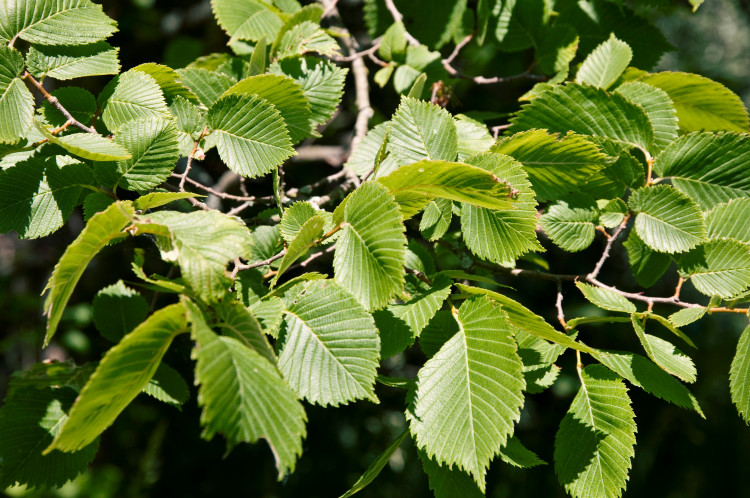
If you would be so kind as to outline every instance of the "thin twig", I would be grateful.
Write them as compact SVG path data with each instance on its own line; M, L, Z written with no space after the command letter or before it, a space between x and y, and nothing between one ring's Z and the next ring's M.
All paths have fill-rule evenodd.
M451 54L446 58L442 60L443 66L450 72L449 66L452 69L451 63L456 59L460 52L473 38L474 34L469 34L460 42L456 46Z
M330 16L336 10L336 6L338 2L338 0L331 0L325 8L325 9L321 17L324 18Z
M256 268L269 265L273 262L277 260L282 258L286 253L286 249L272 256L265 260L258 262L250 264L243 264L236 260L235 265L230 278L236 278L237 273L240 271Z
M615 241L625 228L630 216L628 213L624 218L614 233L609 237L602 255L592 271L592 272L587 275L586 279L596 279L600 272L605 262L610 256L611 249Z
M358 58L362 58L371 54L375 53L380 47L380 41L378 38L370 48L357 52L351 54L346 56L337 56L331 57L331 60L338 62L352 62Z
M562 305L563 298L562 287L562 282L558 280L557 285L557 290L556 303L555 303L557 311L557 317L559 322L562 326L564 330L568 329Z
M430 286L434 285L433 284L433 281L428 278L424 273L418 270L410 268L405 266L404 269L407 274L409 274L413 275L423 282Z
M682 286L686 280L679 276L678 280L673 297L675 298L679 298Z
M395 21L403 25L403 15L399 12L394 3L393 0L385 0L386 6ZM414 37L404 28L404 33L405 37L410 45L419 46L420 42Z
M74 118L70 112L61 104L57 98L49 93L28 71L24 71L22 78L28 81L41 93L44 98L60 112L61 112L68 122L72 125L88 133L97 133L95 129L85 125Z

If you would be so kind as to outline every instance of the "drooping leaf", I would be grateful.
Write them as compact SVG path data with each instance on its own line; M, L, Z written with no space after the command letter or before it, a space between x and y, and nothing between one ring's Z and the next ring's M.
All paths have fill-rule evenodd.
M168 204L172 202L190 197L202 197L202 195L189 192L153 192L142 196L134 201L135 208L142 211L145 211Z
M31 125L34 111L34 98L22 80L18 77L23 70L24 66L23 55L15 49L0 43L0 114L3 118L0 122L0 144L16 142L25 137L27 131ZM2 29L3 19L0 13L0 29Z
M632 313L636 311L635 305L626 298L609 289L602 288L581 282L576 282L576 285L583 294L585 298L593 304L601 308L612 311L627 313Z
M224 296L230 285L230 281L224 272L228 263L238 257L246 254L251 244L250 233L246 226L234 218L217 211L200 211L185 213L170 211L157 211L139 218L138 222L143 224L146 230L148 224L153 223L166 227L170 236L168 240L158 240L164 258L179 263L184 279L203 300L210 301L218 301Z
M683 327L698 320L704 316L708 308L700 307L694 308L684 308L672 314L668 318L669 322L675 327Z
M362 178L372 170L375 178L379 177L381 172L385 171L386 175L396 169L397 167L393 158L389 153L380 161L378 161L382 150L388 146L388 131L390 124L388 121L380 124L369 130L362 141L355 147L344 166L353 170Z
M335 39L323 30L318 23L310 21L304 21L294 26L283 34L278 44L277 51L277 58L283 58L293 56L304 55L311 53L315 53L325 56L338 56L339 46Z
M638 80L657 87L666 92L675 105L680 129L686 132L706 130L711 131L726 131L746 132L750 124L747 110L739 97L720 83L699 75L687 73L673 72L662 72L654 74L647 74Z
M668 254L655 251L645 244L635 231L631 231L627 239L623 244L627 251L632 272L638 284L644 287L650 287L658 281L666 271L671 263L671 259Z
M157 369L153 376L143 389L143 392L160 401L180 409L183 404L189 399L190 393L188 385L179 373L171 367L162 362Z
M750 166L750 137L743 133L715 133L702 132L685 135L679 138L658 156L654 164L654 171L660 176L671 179L673 185L696 201L704 210L708 210L717 204L725 202L737 197L750 197L750 175L745 174Z
M532 187L539 200L544 201L555 200L577 190L593 175L600 171L609 160L594 144L581 136L570 134L560 137L542 130L531 130L503 138L492 147L492 151L508 155L520 162L528 174Z
M402 97L401 103L393 117L389 133L389 141L387 149L399 165L408 164L425 159L432 160L455 161L458 150L458 140L456 126L450 114L442 108L432 104L407 97Z
M217 432L226 437L229 450L240 442L254 442L261 438L266 439L274 455L280 479L288 473L293 471L298 457L302 452L302 440L306 434L306 415L303 407L277 370L268 360L255 351L233 338L216 335L207 324L204 316L194 303L184 300L192 330L191 334L197 345L193 350L192 356L196 361L196 381L199 385L198 404L202 407L201 420L203 427L202 437L210 440Z
M659 88L639 81L625 83L616 88L616 92L642 107L653 125L654 133L653 151L657 153L663 150L678 137L678 119L674 104L667 93Z
M302 87L309 102L312 115L313 127L325 123L332 117L341 101L347 69L338 67L330 61L309 57L302 57L298 58L285 58L270 65L269 71L276 74L284 74L296 80Z
M735 199L727 203L718 204L710 211L704 214L708 236L710 239L727 237L746 243L750 243L750 223L746 223L750 218L750 199L746 198Z
M569 83L556 86L538 96L522 108L511 121L512 125L507 132L511 134L536 128L546 129L552 132L566 133L570 131L584 135L596 135L608 138L620 143L638 147L644 150L650 150L654 139L653 127L644 109L616 93L610 94L598 88Z
M612 33L609 39L601 44L588 55L581 66L576 76L576 82L595 86L606 90L619 78L622 73L628 66L632 58L632 51L628 44L619 39Z
M455 285L462 291L472 295L485 295L499 304L507 314L509 322L514 326L530 334L551 342L567 347L575 349L594 355L599 354L596 350L587 346L580 342L556 330L540 316L534 313L516 301L499 293L480 288L458 283Z
M456 128L458 140L458 157L459 161L465 161L472 156L489 151L495 141L486 126L482 123L474 120L462 115L458 115L454 120Z
M146 74L152 77L160 87L164 95L166 102L170 107L178 96L193 104L201 103L195 93L194 93L182 83L180 74L173 69L165 65L154 63L143 63L131 69L134 71L138 71Z
M572 26L563 23L555 22L552 26L548 27L543 31L541 39L536 48L536 58L540 68L544 73L551 74L564 74L568 72L569 66L576 55L579 43L579 38L578 34Z
M634 451L636 426L627 388L616 374L599 365L589 365L580 371L581 387L561 423L555 439L555 469L559 481L572 496L579 498L619 497L625 487Z
M452 220L452 216L453 202L446 199L439 198L429 202L425 207L420 222L420 231L427 240L433 241L442 238L448 229Z
M276 356L273 349L264 335L263 329L261 323L252 311L236 300L235 302L222 303L216 306L215 308L219 321L217 325L223 331L224 335L234 338L245 346L254 350L273 364L276 364Z
M750 423L750 326L745 328L739 340L730 370L730 389L732 401L736 406L739 413L747 423Z
M4 399L4 403L0 411L0 429L4 435L0 440L0 457L2 461L0 468L0 488L4 489L16 483L30 487L58 487L87 469L89 464L96 455L98 448L98 441L93 442L80 451L73 453L64 453L58 450L42 456L42 450L49 445L68 419L68 413L77 393L69 387L51 387L47 385L38 386L30 384L28 380L18 378L11 381L10 387L11 391Z
M516 345L512 338L512 331L501 310L486 297L477 297L464 302L457 316L459 330L419 371L415 396L409 411L410 427L419 447L440 464L455 465L471 474L480 488L484 491L486 470L491 460L512 434L514 423L518 421L523 400L524 381L521 373L522 363L516 352ZM454 414L447 420L446 413Z
M223 73L198 67L187 67L176 70L182 83L197 96L201 104L210 109L223 93L236 83L236 78Z
M529 251L543 251L536 237L537 214L533 191L521 164L508 156L495 153L486 153L469 159L469 163L479 168L489 171L498 178L506 181L513 189L519 191L512 209L492 210L463 203L461 213L461 228L464 241L471 252L480 257L494 262L511 264L519 257Z
M114 141L131 154L131 158L113 163L98 164L96 171L97 178L105 184L139 192L144 192L163 183L171 174L179 157L178 140L178 134L174 121L161 118L134 119L121 126Z
M160 87L152 77L139 71L130 70L116 77L108 86L114 85L110 95L105 88L104 95L105 101L99 103L103 106L102 119L110 131L117 132L122 126L130 121L142 118L169 118L169 110Z
M95 133L79 133L64 135L54 135L44 128L40 128L49 141L58 145L70 153L85 159L96 161L111 161L126 160L131 158L132 154L121 145L115 141L106 138Z
M374 321L362 306L347 292L332 281L314 281L306 285L305 293L285 310L286 330L279 353L279 368L295 392L312 403L334 406L360 399L377 400L373 389L378 365L380 344Z
M524 446L517 437L514 436L509 438L506 445L500 449L500 456L503 461L515 467L524 468L531 468L540 465L545 465L546 463L535 454Z
M423 468L428 478L429 487L434 493L435 498L451 498L455 497L468 498L484 498L485 494L480 489L476 483L469 474L457 468L454 468L448 465L441 465L436 460L431 458L422 450L418 450L419 457L422 463Z
M541 226L553 242L566 251L575 252L585 249L592 243L595 237L595 224L598 220L599 211L593 199L585 196L574 196L564 200L560 201L548 207L547 212L538 220Z
M633 353L610 352L598 358L600 362L619 375L626 379L632 384L659 398L684 408L696 411L701 417L706 418L698 402L689 390L673 376L669 374L643 356Z
M635 315L631 315L631 321L634 329L641 343L649 358L661 368L665 371L677 377L686 382L695 382L697 375L697 371L690 357L684 354L671 343L658 337L645 333L645 328L643 324Z
M263 74L249 77L238 82L226 91L222 96L237 94L258 95L273 105L280 113L289 131L292 143L296 143L309 136L311 131L312 113L308 101L300 84L290 77L271 74Z
M302 226L297 235L288 246L285 254L282 259L276 274L271 282L272 288L276 283L281 275L298 259L306 254L311 247L320 239L324 232L324 227L326 223L326 219L320 215L316 215L306 221Z
M0 16L0 38L9 41L18 37L32 44L47 45L82 45L97 42L108 37L117 31L116 22L103 13L102 6L87 0L15 0L6 4Z
M408 219L424 207L430 200L439 197L493 210L512 210L511 193L511 186L505 178L499 177L492 170L460 163L430 160L423 160L403 166L377 181L386 186L395 197L396 201L400 206L403 218Z
M136 291L128 287L121 280L116 283L104 288L98 292L93 301L93 320L96 327L103 336L112 342L117 343L121 338L129 333L148 317L149 307L148 302Z
M698 291L709 296L717 295L728 299L746 290L750 285L750 244L731 239L715 239L697 247L680 258L678 262L678 269L684 278L689 278Z
M21 238L36 238L48 235L62 226L70 215L80 197L83 185L91 185L93 180L90 168L82 163L73 163L59 168L54 157L43 158L34 156L0 172L0 232L16 231Z
M278 110L270 103L261 97L248 95L227 95L216 102L208 112L208 123L213 129L219 154L228 167L237 173L249 177L255 177L265 175L295 153L285 123ZM243 108L243 112L236 111Z
M38 78L46 76L61 80L66 80L89 76L117 74L121 71L118 56L119 48L113 47L104 41L96 43L78 46L31 46L27 55L26 61L29 72Z
M105 354L96 370L82 390L70 412L69 418L51 444L45 450L45 454L55 449L65 451L78 451L94 441L141 391L153 376L164 354L174 338L188 330L183 305L173 304L154 313Z
M374 182L367 182L349 196L344 208L343 219L344 223L343 232L337 241L333 264L336 282L350 292L369 310L381 308L403 287L406 244L405 230L398 205L385 186Z
M296 202L284 210L284 213L279 224L279 231L282 237L287 243L291 243L298 234L303 224L308 220L317 214L321 214L321 211L316 210L310 202Z
M282 22L278 14L264 2L253 0L212 0L211 4L213 12L220 26L234 39L256 41L262 38L273 39L277 32L281 28Z
M349 498L366 487L374 481L410 432L406 429L402 434L381 453L378 456L355 483L341 498Z
M670 253L689 251L702 242L706 240L706 231L702 215L699 208L689 197L670 186L664 185L657 185L639 189L632 194L629 200L629 206L631 210L638 213L635 223L635 231L647 246L656 251Z

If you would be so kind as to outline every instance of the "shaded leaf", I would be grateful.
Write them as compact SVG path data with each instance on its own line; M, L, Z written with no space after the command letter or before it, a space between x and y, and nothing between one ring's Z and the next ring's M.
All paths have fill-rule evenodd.
M356 482L341 498L347 498L352 496L366 487L374 481L393 455L397 450L409 433L406 429L402 434L381 453L377 457Z
M617 312L632 313L636 311L635 305L626 298L609 289L602 288L581 282L576 282L576 285L583 294L585 298L593 304L604 309Z
M121 71L118 56L119 48L115 48L104 41L92 44L77 46L31 46L26 58L26 62L29 72L38 78L48 76L60 80L67 80L81 77L102 75L117 74Z
M182 83L197 96L199 100L205 107L210 108L220 97L223 93L236 83L235 78L220 72L210 70L198 67L188 67L176 70Z
M143 392L160 401L180 409L182 405L189 399L190 393L188 385L178 372L166 364L162 362L147 385L143 388Z
M575 252L585 249L592 243L595 237L595 224L598 220L599 211L595 202L590 198L576 196L567 200L559 201L548 207L547 212L538 220L541 226L553 242L566 251Z
M739 413L746 422L750 424L750 327L746 327L741 336L738 343L735 355L732 362L730 370L730 389L732 401L736 406Z
M695 382L697 375L697 371L690 357L687 356L678 349L671 343L653 335L646 334L644 325L635 315L631 315L631 321L634 329L641 343L649 358L661 368L665 371L677 377L686 382Z
M16 142L25 137L26 133L31 125L34 111L34 99L31 93L19 76L24 67L23 55L18 51L0 43L0 115L4 117L0 122L0 144ZM0 29L2 29L4 19L0 14Z
M632 272L638 284L644 287L650 287L659 281L659 280L669 267L671 263L671 259L668 254L655 251L645 244L635 231L631 231L627 239L623 244L628 252L628 256Z
M683 278L689 278L698 291L709 296L718 295L726 299L730 298L746 290L750 285L750 244L744 243L731 239L715 239L699 246L681 257L678 262L678 269Z
M135 327L145 320L149 312L148 302L136 291L126 286L120 279L118 282L102 289L98 292L93 301L93 321L98 331L106 338L112 342L117 343L124 336L131 332Z

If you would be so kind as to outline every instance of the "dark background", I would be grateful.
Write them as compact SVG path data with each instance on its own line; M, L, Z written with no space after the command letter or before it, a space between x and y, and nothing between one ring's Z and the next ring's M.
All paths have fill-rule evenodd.
M305 405L309 420L307 439L295 473L278 483L272 455L265 443L238 446L227 456L220 436L209 442L201 440L195 392L181 412L141 395L102 437L101 449L89 473L56 491L28 492L17 488L6 491L10 496L186 496L329 497L343 494L380 452L404 429L404 392L377 385L381 406L366 402L334 409ZM739 417L729 398L728 371L738 336L746 321L722 315L706 318L685 330L700 348L697 352L686 350L696 361L700 377L692 389L707 416L707 420L631 388L638 427L636 452L626 497L679 497L750 496L750 486L744 472L750 459L750 430ZM78 363L96 359L110 346L92 327L90 301L97 291L119 279L134 280L128 269L135 246L154 251L146 241L130 241L108 249L94 261L76 291L54 344L44 352L40 351L44 327L39 296L54 264L82 227L81 213L75 213L70 222L53 236L37 241L20 241L12 234L0 236L0 391L4 390L10 373L47 357L73 357ZM750 11L745 2L708 0L695 15L683 6L663 10L652 19L679 50L665 55L657 68L696 72L725 83L748 102L750 98ZM119 23L120 30L109 42L119 47L123 71L144 62L162 62L177 69L201 55L226 50L227 37L215 24L207 1L105 0L104 10ZM551 466L555 432L577 389L573 354L567 353L558 362L564 372L553 388L542 394L528 397L516 435L550 465L527 470L516 469L496 459L488 475L487 497L565 496ZM383 497L432 496L413 447L408 441L399 449L376 481L358 496ZM531 86L524 81L502 86L455 86L452 113L478 109L507 112L517 108L516 98ZM472 74L513 74L526 67L530 54L500 55L489 49L468 49ZM522 302L554 323L555 287L547 282L511 280L503 283L514 285ZM604 242L598 239L589 250L572 256L557 250L543 240L552 272L587 272L600 253ZM632 330L618 324L583 330L582 339L593 346L634 349ZM349 138L356 108L348 91L341 110L318 143L341 144ZM619 242L600 279L633 290L636 284L621 276L629 274L625 251ZM414 377L424 358L418 347L385 362L384 374ZM166 361L191 379L190 342L183 335L169 351ZM374 88L371 96L377 114L371 125L390 116L399 102L392 89ZM328 171L326 165L291 164L286 171L290 184L305 184L313 174ZM565 306L568 317L598 312L579 298L567 287ZM363 30L356 0L339 5L348 27L360 35ZM677 278L673 270L649 294L671 295ZM93 92L101 88L109 78L98 78L84 83ZM684 299L702 299L687 284ZM216 178L209 157L203 168ZM269 187L259 182L259 192ZM162 266L148 270L166 272Z

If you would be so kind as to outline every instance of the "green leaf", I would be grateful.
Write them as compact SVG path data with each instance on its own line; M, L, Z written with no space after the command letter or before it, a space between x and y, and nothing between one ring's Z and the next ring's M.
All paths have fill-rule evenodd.
M458 155L459 161L465 161L472 156L486 152L492 147L495 141L486 126L482 123L471 119L463 115L455 116L454 122L456 127L458 142Z
M168 204L172 202L190 197L202 197L202 195L191 192L154 192L141 196L134 201L134 207L139 210L144 211L150 210Z
M163 183L171 174L179 157L178 142L178 133L173 120L169 120L161 118L133 119L120 128L115 138L115 142L131 154L132 158L114 163L107 163L98 165L96 171L97 178L105 184L142 193Z
M34 111L34 98L22 80L18 77L23 70L24 66L23 55L18 51L0 43L0 114L3 118L0 122L0 144L16 142L25 137L26 133L31 125ZM0 30L2 27L3 17L0 13Z
M675 327L683 327L698 320L704 316L708 309L700 306L695 308L684 308L670 315L668 319L671 324Z
M733 359L730 370L730 389L732 401L736 406L739 413L747 423L750 423L750 326L745 328L740 338L737 346L736 353Z
M727 203L718 204L710 211L704 214L709 239L720 238L731 238L746 243L750 243L750 224L746 221L750 219L750 199L746 198L732 200Z
M38 78L46 76L61 80L67 80L81 77L116 74L120 73L120 64L118 58L119 48L115 48L103 41L97 43L78 46L31 46L26 58L26 62L29 72Z
M251 178L267 174L285 160L295 154L284 120L278 110L270 103L261 97L245 95L228 95L220 99L209 109L208 122L213 130L212 135L216 136L216 141L219 155L229 168L241 175ZM238 113L237 108L247 108L248 112Z
M509 438L506 445L500 449L500 456L503 461L515 467L524 468L530 468L547 464L536 455L536 454L529 450L514 436Z
M62 87L50 92L58 101L75 119L84 124L88 124L92 123L97 111L97 102L93 95L87 90L77 87ZM41 112L47 122L54 127L62 127L69 120L61 112L45 99L41 106Z
M697 371L691 359L669 342L653 335L646 334L644 325L635 315L631 315L631 322L638 338L647 354L650 359L665 371L677 377L686 382L695 382L697 375Z
M576 196L564 201L559 201L548 207L547 212L539 218L539 223L550 238L556 245L569 252L576 252L588 248L595 238L595 225L599 217L599 211L593 199L585 196Z
M89 0L18 0L7 4L0 15L0 39L12 40L18 37L32 44L49 45L83 45L103 40L117 31L116 22L104 14L101 5L95 4Z
M594 355L598 354L597 350L591 348L556 330L542 318L531 311L516 301L501 294L489 290L458 283L456 286L462 291L470 295L485 295L502 306L503 310L507 313L509 322L514 326L530 334L554 343Z
M616 92L644 109L653 126L654 132L654 138L653 149L655 153L661 152L678 137L678 119L674 104L667 93L659 88L639 81L625 83L617 87Z
M383 148L388 146L388 132L390 124L388 121L380 124L369 130L362 141L355 147L344 166L353 170L362 178L374 169L373 177L377 178L382 171L390 172L398 168L393 158L389 153L380 163L378 160Z
M42 389L49 387L57 388L68 387L79 393L95 369L98 364L91 362L78 367L71 359L65 361L36 363L26 370L16 373L12 378L8 386L7 395L12 397L17 390Z
M709 296L718 295L726 299L730 298L746 290L750 285L750 244L744 243L731 239L716 239L701 245L681 257L678 262L678 269L683 277L689 278L698 291Z
M452 216L453 202L446 199L438 198L428 203L425 207L420 222L419 230L427 240L433 241L442 238L448 229L452 220Z
M282 259L276 274L271 282L271 287L275 286L278 279L296 260L305 255L308 251L320 238L323 234L326 223L326 219L322 216L316 215L306 221L302 226L298 234L289 245Z
M310 53L316 53L324 56L333 57L339 55L339 46L335 39L332 37L315 22L309 21L305 21L294 26L283 34L278 45L277 58L282 59L286 57L302 55Z
M169 118L169 111L161 89L152 77L144 73L130 70L116 77L109 85L114 85L112 92L102 104L102 119L109 130L116 133L122 126L130 121L143 118Z
M576 285L583 294L586 299L596 306L606 310L627 313L632 313L636 311L635 305L626 298L618 294L611 290L598 287L581 282L576 282Z
M505 155L494 153L487 153L473 157L469 161L472 165L486 170L508 183L518 193L512 209L490 210L463 202L461 210L461 227L463 238L470 251L479 257L497 263L511 264L519 257L529 251L544 251L536 237L537 213L533 190L520 163Z
M173 304L154 313L104 355L96 370L82 390L70 412L69 418L51 444L44 450L45 454L55 449L63 451L78 451L92 442L104 431L141 391L148 383L156 371L164 354L176 336L187 331L183 305Z
M160 87L164 95L166 103L171 106L177 97L181 97L192 104L199 104L200 102L197 96L182 83L180 74L173 69L167 66L155 63L143 63L131 69L134 71L139 71L152 77Z
M485 475L490 462L513 433L514 423L519 420L523 399L524 380L521 374L522 364L517 352L511 329L503 312L486 297L477 297L464 302L458 314L459 331L419 370L415 397L409 409L410 429L419 447L439 463L450 466L455 465L471 474L482 491L485 487ZM453 415L446 419L446 413Z
M578 34L572 26L563 23L555 22L552 26L548 26L542 33L542 37L537 46L536 53L536 60L538 61L539 67L544 73L551 74L557 74L563 72L567 74L570 64L575 57L578 48L579 40Z
M61 228L77 204L82 191L82 186L93 183L90 167L80 163L73 163L61 168L56 164L54 156L45 158L32 157L0 172L0 232L16 231L21 238L36 238L45 236Z
M434 277L432 286L428 286L424 284L420 286L419 291L412 294L410 299L403 304L395 304L388 307L395 317L405 323L409 328L414 338L417 337L440 308L450 293L452 284L451 279L444 275L439 273Z
M650 151L654 138L653 128L644 109L616 93L609 94L604 90L598 88L568 83L555 86L535 98L521 109L511 121L512 125L507 133L511 134L536 128L546 129L552 132L566 133L570 131L584 135L595 135L605 137L617 142Z
M271 74L264 74L247 78L240 81L227 90L222 96L237 94L257 95L272 104L280 113L286 125L293 143L297 143L311 134L312 112L307 99L300 84L289 77Z
M283 248L283 241L280 236L278 226L258 226L252 233L251 246L249 251L250 257L250 262L258 262L263 261L280 252Z
M166 364L162 362L149 382L143 389L143 392L160 401L180 409L183 404L189 399L190 393L188 385L178 372Z
M84 220L87 224L92 216L99 212L104 211L107 207L117 201L114 198L99 192L92 192L85 196L83 204L83 210Z
M124 336L131 332L135 327L145 320L149 312L148 302L136 291L126 286L121 279L115 284L108 286L99 291L93 301L93 320L96 327L103 336L112 342L117 343Z
M192 151L196 141L201 139L204 135L204 130L207 130L207 123L205 117L205 113L200 110L198 106L191 103L186 99L180 96L176 96L170 106L170 112L176 119L176 127L178 131L179 149L181 156L185 157L189 156ZM204 141L204 147L208 146Z
M373 482L400 446L410 431L406 430L381 453L377 457L370 465L359 479L355 483L341 498L348 498L359 492Z
M422 450L418 450L418 454L425 472L428 478L429 487L434 493L435 498L452 498L456 497L467 498L484 498L485 494L479 488L471 476L459 469L448 465L441 465L431 458Z
M625 487L634 452L636 425L627 389L619 377L600 365L589 365L580 371L581 387L561 423L555 439L555 468L559 481L571 495L577 498L619 497Z
M403 15L405 24L412 33L417 33L421 42L431 47L439 48L451 41L454 31L460 27L462 17L466 9L466 2L462 0L395 0L396 7ZM384 33L393 22L393 18L382 0L364 0L364 20L370 36L374 38Z
M284 301L281 298L272 296L256 302L250 306L249 310L255 316L262 327L264 333L278 339L279 331L283 318L283 311L285 307ZM322 274L321 279L326 278Z
M495 28L495 36L499 42L499 50L512 52L522 50L535 45L539 39L550 14L550 6L542 0L509 0L496 5L493 14L497 15L497 22Z
M197 96L199 100L205 107L210 108L220 97L223 93L236 83L236 79L233 77L220 72L211 71L204 68L194 67L188 67L176 70L182 83Z
M109 161L126 160L131 158L132 154L117 142L94 133L77 133L65 135L54 135L44 128L40 126L41 131L49 140L49 141L58 145L70 153L85 159L96 161Z
M42 450L49 445L68 419L67 413L76 397L76 392L69 388L30 385L26 379L16 378L11 381L10 387L12 391L5 397L3 406L0 410L0 429L4 435L0 440L0 457L2 461L0 468L0 488L4 489L16 483L30 487L58 487L86 470L98 451L98 441L93 442L78 452L72 454L55 451L42 456Z
M627 239L623 244L627 250L632 272L638 284L644 287L651 287L659 280L669 267L671 263L671 259L668 254L655 251L645 244L635 231L631 231Z
M426 357L430 358L435 355L446 342L458 332L458 325L450 310L438 310L419 335L419 344L420 348Z
M614 228L619 226L628 212L627 206L623 200L618 198L610 200L603 199L596 201L600 211L599 219L599 223L606 228Z
M609 352L598 357L599 361L611 370L626 379L633 385L641 388L652 395L686 409L695 410L702 418L706 418L698 402L689 390L673 376L667 373L648 359L640 355L632 353Z
M657 157L654 163L654 172L665 178L670 178L674 186L692 198L705 210L709 210L717 204L725 202L737 197L750 197L750 175L746 174L750 164L750 138L744 133L712 133L704 132L685 135L679 138Z
M309 102L314 126L326 123L336 111L341 101L345 79L348 70L337 66L330 61L309 57L288 58L275 62L270 66L269 71L276 74L284 74L296 80L302 87L306 97Z
M607 90L620 76L630 63L633 54L629 45L618 38L612 33L609 39L601 44L588 55L581 66L576 76L577 83L590 85Z
M195 378L199 385L198 404L202 407L201 420L203 427L202 437L209 440L217 433L225 435L229 449L241 442L254 442L261 438L266 439L274 455L280 479L294 469L297 459L302 452L302 440L306 434L306 415L303 407L273 364L254 350L231 337L221 337L212 332L200 310L191 301L183 300L192 328L192 336L196 343L191 356L196 361Z
M483 168L461 163L427 160L421 161L402 166L387 176L379 178L378 181L387 187L399 205L404 219L410 218L420 210L431 200L437 197L465 203L494 210L512 209L511 196L511 187L506 179L494 175L493 171Z
M369 310L381 308L402 289L404 281L404 269L406 250L405 230L398 205L385 186L368 181L350 195L344 208L343 219L343 233L338 239L334 256L334 266L335 280Z
M368 399L377 403L374 385L379 356L380 343L374 321L369 313L346 291L331 281L314 281L307 285L304 294L285 311L286 331L279 349L279 369L297 394L312 403L335 406L359 399Z
M220 303L215 308L219 321L217 325L221 328L225 335L233 338L249 348L254 350L273 364L276 364L276 356L273 349L264 335L262 326L252 311L239 302Z
M531 130L503 138L492 147L491 151L508 155L520 162L528 174L533 189L540 201L556 200L579 189L593 175L599 172L609 160L594 144L581 136L570 134L561 137L555 134L550 134L543 130Z
M252 0L212 0L211 4L213 12L219 24L233 39L257 41L264 37L272 40L283 24L277 13L264 2Z
M250 233L246 226L234 218L217 211L200 211L185 213L170 211L157 211L138 219L139 224L157 223L169 229L171 240L161 242L160 248L165 259L178 262L185 280L201 298L207 301L218 301L224 296L231 284L225 273L226 265L236 258L246 254L251 243Z
M706 239L706 230L700 209L689 197L670 186L664 185L657 185L639 189L633 192L629 200L629 206L631 210L638 213L635 223L635 231L647 246L656 251L670 253L683 252L691 250Z
M720 131L725 130L739 132L746 132L750 124L747 110L739 97L720 83L699 75L679 72L662 72L654 74L647 74L638 80L657 87L666 92L675 105L680 129L685 132L706 130L711 131Z
M438 106L408 97L402 97L400 105L392 119L389 136L388 150L399 165L409 164L424 159L450 161L455 161L458 151L458 137L454 120L446 110Z

